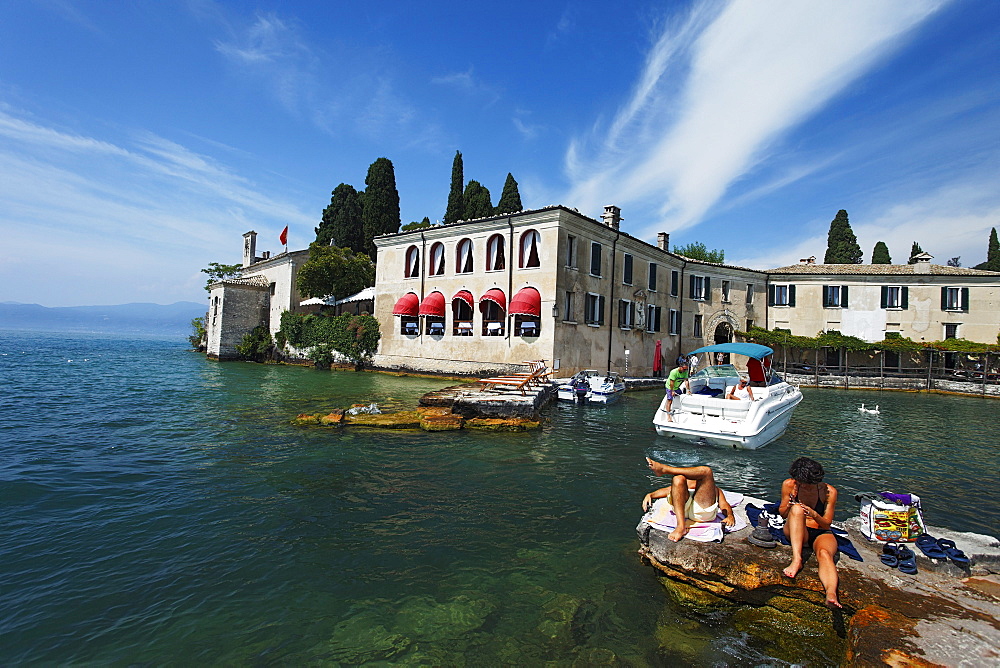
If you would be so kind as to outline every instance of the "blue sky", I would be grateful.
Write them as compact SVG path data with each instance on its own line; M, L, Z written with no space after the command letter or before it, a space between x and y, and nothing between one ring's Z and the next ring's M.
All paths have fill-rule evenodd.
M846 209L868 262L874 243L885 240L894 261L904 262L915 240L941 264L958 255L964 267L985 261L989 229L1000 224L1000 4L989 0L786 2L548 2L277 2L39 0L0 3L0 227L6 250L0 257L0 299L55 306L205 300L203 266L240 261L242 232L257 230L259 250L279 251L278 233L289 224L289 248L305 248L335 185L345 181L362 190L369 163L384 155L394 163L403 221L443 218L454 152L463 152L466 178L479 180L498 199L507 172L513 173L527 208L561 203L597 218L606 203L622 206L625 231L649 241L666 230L674 246L694 241L725 250L727 263L765 269L824 254L829 223L840 208Z

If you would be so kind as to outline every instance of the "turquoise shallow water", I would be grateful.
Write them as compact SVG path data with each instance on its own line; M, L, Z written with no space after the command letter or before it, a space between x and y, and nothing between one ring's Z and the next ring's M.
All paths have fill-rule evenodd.
M720 664L741 665L780 664L721 618L689 619L672 608L652 572L635 557L639 499L657 483L643 464L645 453L683 464L713 465L723 486L758 496L772 496L792 458L804 453L822 461L845 500L858 491L888 488L922 494L930 524L997 534L995 425L1000 424L1000 401L870 392L808 391L785 438L754 454L681 446L654 434L650 422L660 392L634 393L612 407L552 406L544 430L532 434L414 433L295 428L288 421L296 414L373 401L387 408L412 406L419 395L444 383L434 380L209 361L175 341L0 332L0 488L7 519L0 549L0 664L192 664L410 663L416 665L533 665L544 661L598 663L614 656L632 665ZM859 403L880 404L882 415L861 417ZM837 509L842 520L857 510L852 501Z

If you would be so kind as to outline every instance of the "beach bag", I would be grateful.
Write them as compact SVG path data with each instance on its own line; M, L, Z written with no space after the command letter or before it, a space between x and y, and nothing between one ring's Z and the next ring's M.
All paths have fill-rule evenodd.
M862 494L855 497L860 503L861 534L870 540L882 542L915 542L919 536L925 532L919 496L912 494L898 494L884 492L877 494Z

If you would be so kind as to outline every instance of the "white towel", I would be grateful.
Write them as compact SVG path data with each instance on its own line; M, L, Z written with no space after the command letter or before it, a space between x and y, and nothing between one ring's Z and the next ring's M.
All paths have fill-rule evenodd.
M724 513L720 510L715 520L708 522L698 522L689 525L689 530L685 537L700 542L721 542L725 532L731 532L740 530L748 526L744 514L734 512L735 523L732 528L726 528L722 521L725 517ZM669 532L676 528L676 516L671 505L661 498L654 501L650 509L642 519L655 528ZM737 492L723 491L725 497L734 510L744 501L744 495Z

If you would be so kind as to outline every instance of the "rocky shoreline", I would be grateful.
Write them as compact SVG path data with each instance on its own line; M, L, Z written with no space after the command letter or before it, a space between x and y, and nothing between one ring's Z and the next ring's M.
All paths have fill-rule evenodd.
M670 542L665 532L642 521L637 525L641 557L661 574L661 582L671 597L694 616L730 615L737 629L766 643L772 656L796 663L817 663L827 665L902 666L960 666L998 665L1000 655L1000 541L993 537L928 527L930 534L954 540L972 560L967 571L947 561L928 559L917 551L918 574L911 577L886 566L878 559L883 545L870 542L859 533L856 521L848 521L844 527L864 560L860 562L839 554L840 595L844 611L828 610L813 555L809 555L801 573L792 581L781 573L790 558L790 548L763 549L747 543L752 526L727 535L722 543ZM759 506L765 502L748 498L749 502ZM745 514L742 504L735 512Z

